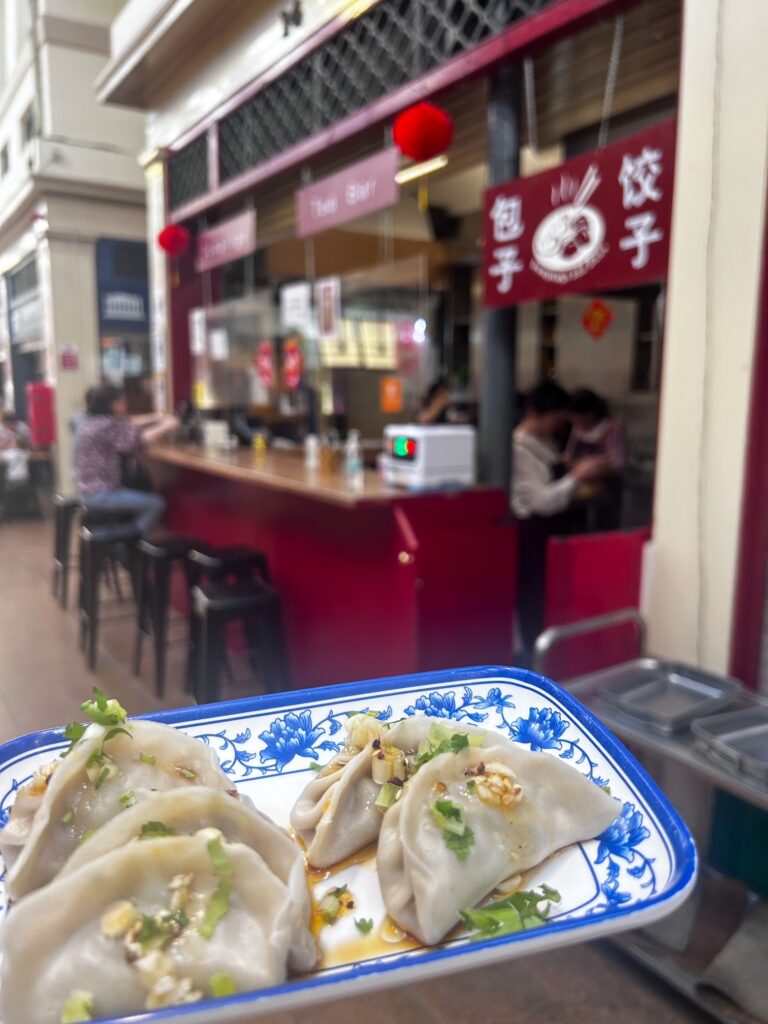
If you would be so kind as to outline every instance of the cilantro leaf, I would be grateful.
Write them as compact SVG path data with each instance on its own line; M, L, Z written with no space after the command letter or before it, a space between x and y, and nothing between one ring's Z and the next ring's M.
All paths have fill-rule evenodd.
M467 734L461 734L457 733L457 734L452 735L449 741L450 751L456 754L469 746L469 739Z
M463 861L469 856L470 850L475 842L474 831L465 825L461 834L445 829L442 834L445 842L449 849L453 851L458 859Z
M546 924L551 905L560 901L560 893L543 883L538 890L518 891L500 900L494 901L480 908L468 908L461 911L461 916L468 928L477 930L475 940L506 935L541 927Z
M156 757L154 755L148 754L142 752L139 756L140 762L150 765L155 765L156 761Z
M355 919L354 923L357 929L363 934L367 934L373 929L373 919L364 919Z
M68 724L65 728L63 734L64 738L70 741L70 747L60 756L66 757L72 750L76 744L82 737L86 731L87 726L79 722L74 721Z

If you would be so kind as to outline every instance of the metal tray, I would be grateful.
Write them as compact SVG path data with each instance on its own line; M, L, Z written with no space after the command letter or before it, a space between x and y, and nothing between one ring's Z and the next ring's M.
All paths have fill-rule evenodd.
M762 781L768 781L768 706L756 705L691 723L695 735L697 747L710 758L720 763L724 762L735 769Z
M670 734L687 728L692 720L725 708L736 699L741 689L738 681L713 675L684 664L651 658L640 658L608 669L590 677L595 686L594 693L608 704L634 719L663 734Z

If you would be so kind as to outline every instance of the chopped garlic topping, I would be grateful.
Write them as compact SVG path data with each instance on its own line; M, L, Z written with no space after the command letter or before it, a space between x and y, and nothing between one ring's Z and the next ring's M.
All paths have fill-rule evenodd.
M122 900L112 905L104 914L101 920L101 932L108 938L118 938L126 934L138 917L138 912L134 904L127 900Z
M348 737L348 746L362 750L373 740L381 739L386 735L387 729L386 724L379 719L366 714L355 714L345 722L345 727Z
M204 838L208 841L224 838L223 834L219 829L212 827L207 827L197 831L194 835Z
M190 891L194 878L192 873L175 875L168 886L171 891L170 909L171 913L176 913L184 907L189 899ZM204 831L217 831L213 829Z
M163 979L174 973L176 968L175 961L171 955L160 949L155 949L138 959L134 965L140 974L144 984L151 987Z
M187 977L180 979L169 973L157 981L149 991L145 1006L147 1010L160 1008L199 1001L204 997L202 992L193 988L193 981Z
M518 802L522 799L523 791L522 786L514 781L515 775L505 768L504 773L490 769L497 766L488 765L484 774L477 777L476 792L479 798L485 803L500 807L509 807Z

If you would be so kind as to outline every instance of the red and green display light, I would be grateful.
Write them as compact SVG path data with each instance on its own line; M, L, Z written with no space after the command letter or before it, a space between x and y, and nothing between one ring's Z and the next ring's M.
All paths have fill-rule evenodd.
M415 439L405 436L397 436L393 438L392 449L392 453L395 458L410 460L415 460L417 449L417 443Z

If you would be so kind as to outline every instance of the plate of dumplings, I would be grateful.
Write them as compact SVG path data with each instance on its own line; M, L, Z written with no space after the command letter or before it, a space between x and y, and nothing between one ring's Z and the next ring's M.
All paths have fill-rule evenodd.
M692 892L698 865L694 843L685 825L641 766L592 714L552 681L527 671L494 666L431 673L245 699L130 718L118 702L97 689L82 705L82 720L54 730L30 734L0 746L0 1015L1 1024L78 1024L82 1022L228 1022L467 969L648 925L674 911Z

